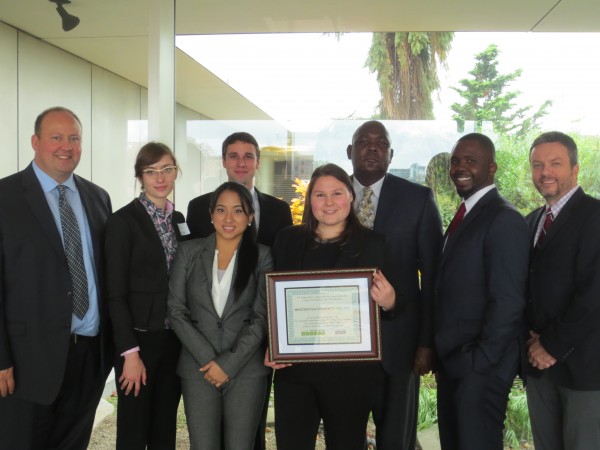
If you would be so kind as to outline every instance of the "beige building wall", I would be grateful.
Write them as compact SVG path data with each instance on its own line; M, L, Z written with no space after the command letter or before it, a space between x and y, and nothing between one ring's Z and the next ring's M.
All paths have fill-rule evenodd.
M145 88L5 24L0 23L0 159L0 178L25 168L34 157L30 142L35 119L40 112L51 106L64 106L73 110L80 118L83 128L83 154L76 173L103 187L110 193L114 210L128 203L139 191L134 184L133 165L138 150L147 140L147 92ZM178 104L176 108L175 127L175 152L186 174L176 183L175 200L179 210L186 212L188 200L198 195L198 180L202 175L200 171L201 149L188 143L186 132L188 121L208 119L201 114Z

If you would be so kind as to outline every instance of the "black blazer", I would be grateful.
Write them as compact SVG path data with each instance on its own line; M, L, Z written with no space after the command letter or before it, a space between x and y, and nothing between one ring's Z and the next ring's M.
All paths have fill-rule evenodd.
M492 189L481 198L465 217L457 229L449 236L442 254L435 289L435 342L441 370L450 378L458 378L468 375L472 370L481 373L494 373L506 380L512 380L516 374L523 350L522 331L524 316L529 234L526 222L518 211L500 195L496 189Z
M54 401L62 385L71 333L72 309L71 282L61 238L45 196L31 165L22 171L0 180L0 369L14 367L16 389L14 395L24 400L48 405ZM111 211L110 199L106 191L74 174L89 226L93 247L99 303L102 370L106 376L112 367L111 334L108 326L106 306L104 301L103 250L104 225Z
M396 290L397 296L397 305L393 314L385 315L382 323L383 351L384 355L383 368L390 374L407 367L412 368L417 345L433 348L432 314L433 294L433 286L438 260L442 231L440 217L430 189L387 173L383 183L375 217L374 230L385 236L391 264L392 272L385 274Z
M260 192L256 188L260 209L260 224L257 236L257 242L267 246L271 247L278 231L288 226L292 225L291 211L289 205L284 201ZM209 210L212 193L208 193L194 199L189 202L187 214L187 222L192 238L207 237L215 231L213 224L212 226Z
M554 382L561 386L578 390L600 390L600 201L588 195L580 188L565 205L554 221L539 249L534 250L533 241L538 224L544 213L545 208L537 209L526 217L531 231L531 253L529 274L527 316L529 328L541 334L541 344L558 362L547 370ZM541 372L529 365L529 376L539 377Z
M106 227L105 251L106 255L106 269L109 311L112 322L117 355L139 345L134 328L150 331L164 330L165 324L168 290L168 273L163 246L152 219L143 205L137 198L116 212L109 218ZM181 212L174 211L171 218L178 241L183 240L177 224L186 223Z

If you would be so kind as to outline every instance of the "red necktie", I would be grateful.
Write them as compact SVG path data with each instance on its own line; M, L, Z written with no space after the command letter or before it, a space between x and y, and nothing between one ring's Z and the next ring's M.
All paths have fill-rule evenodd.
M545 220L540 233L537 240L536 247L540 247L549 229L553 222L554 218L554 216L552 212L550 207L548 207L546 211L546 215Z
M447 235L448 236L454 232L458 227L462 221L466 212L466 209L464 201L460 206L450 224L447 230L446 236Z

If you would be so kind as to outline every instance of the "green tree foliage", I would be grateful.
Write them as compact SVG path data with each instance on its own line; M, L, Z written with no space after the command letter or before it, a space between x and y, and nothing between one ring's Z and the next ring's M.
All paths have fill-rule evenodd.
M449 225L461 201L457 193L454 185L449 175L450 152L443 152L434 156L429 163L426 170L425 184L433 190L434 197L439 209L444 229Z
M458 131L463 133L466 120L475 122L476 131L481 132L483 122L489 121L493 123L494 131L498 133L512 133L522 135L537 129L537 121L547 114L547 110L553 103L549 100L545 101L535 113L531 113L532 106L516 108L514 101L520 95L520 91L507 91L511 82L519 78L522 73L522 69L506 74L500 74L497 67L499 51L496 45L492 44L485 50L475 56L475 66L469 73L472 77L460 80L461 87L451 87L464 99L463 103L455 103L450 107L455 113L452 118L457 122Z
M444 65L454 36L452 32L395 32L379 33L375 32L373 36L372 43L366 63L371 73L376 73L381 95L378 118L383 119L415 120L428 119L433 119L433 106L431 98L433 92L439 88L439 83L437 71L439 65Z
M578 147L578 161L580 168L578 179L579 183L586 193L600 199L600 136L571 136L576 140Z

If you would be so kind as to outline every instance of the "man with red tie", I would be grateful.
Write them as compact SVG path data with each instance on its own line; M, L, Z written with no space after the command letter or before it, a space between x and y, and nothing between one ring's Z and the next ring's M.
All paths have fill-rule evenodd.
M521 214L499 194L494 184L496 169L494 143L486 136L475 132L460 138L452 150L449 173L463 201L445 236L435 288L434 313L434 340L437 357L438 415L441 446L443 450L502 450L504 422L509 393L523 354L524 340L522 335L527 271L529 232Z
M530 162L533 183L547 203L527 216L531 234L531 250L528 291L527 318L530 331L528 346L529 365L527 384L527 393L535 450L580 450L600 447L600 201L586 194L577 184L579 168L576 142L572 138L560 132L550 132L540 135L530 147Z

